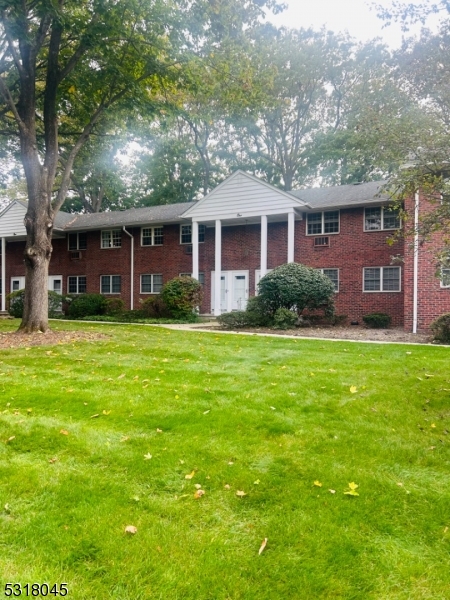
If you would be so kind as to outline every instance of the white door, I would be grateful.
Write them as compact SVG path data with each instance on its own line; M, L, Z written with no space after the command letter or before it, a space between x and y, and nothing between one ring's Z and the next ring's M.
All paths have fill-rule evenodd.
M220 300L220 306L221 312L229 312L228 303L229 305L229 272L222 272L221 275ZM215 299L215 273L213 270L211 273L211 309L214 313Z
M231 310L245 310L248 298L248 274L244 273L240 273L232 272L232 301Z
M55 292L59 294L62 294L62 283L63 279L62 276L49 276L48 281L48 289Z

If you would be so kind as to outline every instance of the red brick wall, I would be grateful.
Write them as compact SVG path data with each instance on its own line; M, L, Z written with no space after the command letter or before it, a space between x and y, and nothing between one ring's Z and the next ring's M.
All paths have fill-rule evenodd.
M432 321L441 314L450 312L450 288L440 288L440 279L436 276L437 266L436 254L442 249L442 239L440 234L436 232L429 241L418 248L418 298L417 331L427 331ZM412 199L406 203L405 208L411 216L411 221L408 228L411 232L407 237L405 246L405 329L409 331L413 330L413 303L414 269L413 226L414 204ZM435 207L421 196L419 200L420 216L429 213Z

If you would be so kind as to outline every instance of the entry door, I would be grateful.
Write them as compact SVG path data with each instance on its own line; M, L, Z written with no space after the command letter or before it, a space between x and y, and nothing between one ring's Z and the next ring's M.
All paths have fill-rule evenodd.
M247 302L248 296L248 274L244 273L240 273L232 272L232 303L231 310L245 310Z
M227 308L228 300L228 296L229 292L228 287L228 273L222 273L221 278L220 301L220 306L221 312L228 312Z

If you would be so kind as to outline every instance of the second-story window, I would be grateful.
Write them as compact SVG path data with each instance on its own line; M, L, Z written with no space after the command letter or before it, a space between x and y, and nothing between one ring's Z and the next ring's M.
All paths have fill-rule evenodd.
M333 233L339 233L339 211L324 211L326 212L308 213L307 216L307 235L321 235Z
M121 248L121 229L115 229L113 230L105 230L101 232L101 248L105 249L106 248Z
M192 244L192 225L180 225L180 244ZM199 243L203 243L205 240L205 232L206 228L205 225L199 224L198 228L199 230L198 236L199 238Z
M87 234L84 232L78 232L76 233L69 233L68 238L68 251L86 250L87 246Z
M387 207L372 207L368 208L365 208L364 215L364 231L391 230L399 229L401 225L399 210Z
M163 227L145 227L141 229L141 245L146 246L163 245L164 241L164 234Z

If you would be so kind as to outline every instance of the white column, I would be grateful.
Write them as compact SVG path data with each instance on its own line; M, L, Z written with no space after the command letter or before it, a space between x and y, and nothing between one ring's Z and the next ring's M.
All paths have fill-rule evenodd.
M221 221L216 219L215 224L215 289L214 312L215 317L221 315L221 271L222 267L221 262Z
M260 269L260 273L261 279L267 272L267 235L268 227L267 223L268 223L266 215L261 215L261 250Z
M192 224L192 277L198 280L199 278L199 228L197 221L193 221Z
M295 214L293 210L288 213L288 242L287 263L294 263L294 249L295 227Z
M6 239L2 236L1 243L1 282L2 280L1 291L2 298L1 305L1 311L5 312L6 308Z

